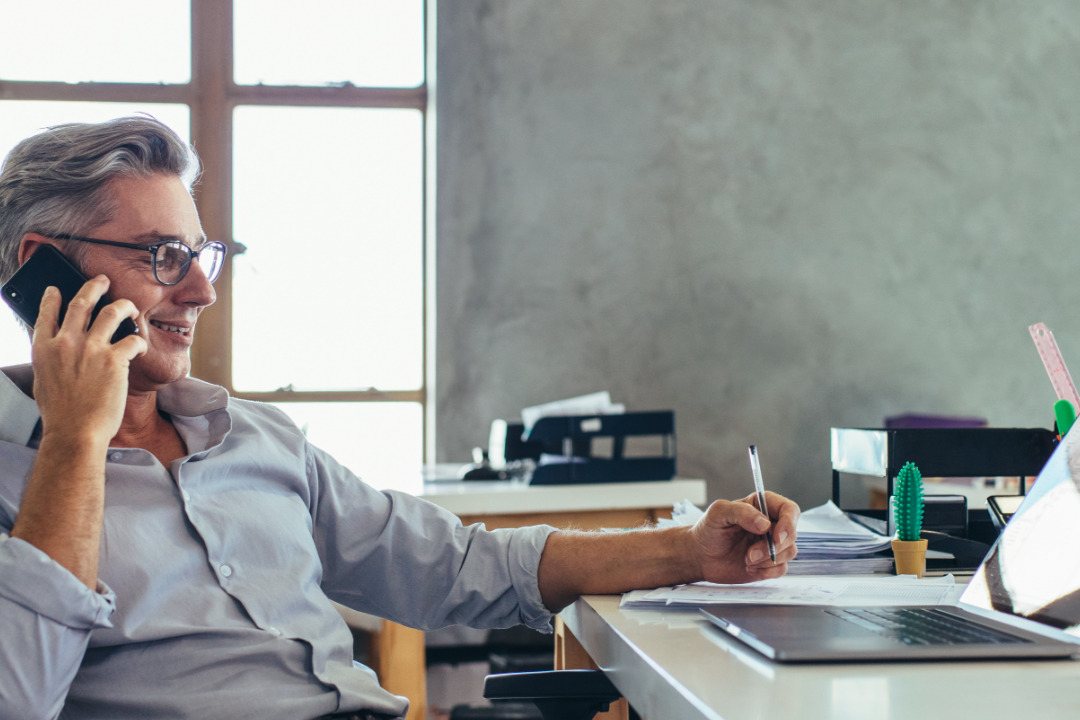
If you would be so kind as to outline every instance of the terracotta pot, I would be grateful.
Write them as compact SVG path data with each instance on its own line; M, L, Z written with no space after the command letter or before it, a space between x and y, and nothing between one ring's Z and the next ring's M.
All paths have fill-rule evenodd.
M926 554L928 542L925 538L915 541L904 541L893 539L892 544L895 561L895 570L897 575L915 575L920 578L925 574L926 564Z

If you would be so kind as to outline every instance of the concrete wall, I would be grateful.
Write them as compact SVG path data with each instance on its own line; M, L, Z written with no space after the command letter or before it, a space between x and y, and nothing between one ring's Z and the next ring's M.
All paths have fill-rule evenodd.
M461 460L486 439L492 417L515 418L526 405L606 388L632 409L675 409L681 476L708 478L711 498L741 495L751 487L745 446L758 443L768 484L809 506L827 499L830 426L879 426L885 416L910 411L984 416L997 426L1050 426L1054 396L1026 328L1041 320L1053 329L1066 356L1080 369L1080 319L1076 312L1080 179L1080 5L1075 2L782 0L441 0L438 33L438 329L437 344L438 459Z

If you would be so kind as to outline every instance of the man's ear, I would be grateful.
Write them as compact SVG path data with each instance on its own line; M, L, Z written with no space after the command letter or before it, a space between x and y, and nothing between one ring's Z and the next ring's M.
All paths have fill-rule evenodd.
M52 244L47 237L36 233L27 233L21 239L19 248L18 259L20 266L37 250L39 246L47 244Z

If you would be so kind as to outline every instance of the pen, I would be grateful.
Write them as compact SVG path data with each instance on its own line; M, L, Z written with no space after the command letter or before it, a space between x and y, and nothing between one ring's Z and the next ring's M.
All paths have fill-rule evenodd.
M1054 404L1055 419L1059 436L1059 439L1065 437L1076 418L1074 409L1069 400L1061 399Z
M768 518L768 513L766 505L765 490L756 445L749 445L749 453L755 489L760 511ZM766 534L768 548L771 560L775 565L776 559L775 548L771 528Z

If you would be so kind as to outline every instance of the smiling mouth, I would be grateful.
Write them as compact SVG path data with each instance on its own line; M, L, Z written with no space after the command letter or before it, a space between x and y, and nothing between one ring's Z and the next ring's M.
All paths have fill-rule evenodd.
M184 336L189 336L193 328L187 327L183 327L162 323L151 319L150 324L154 327L164 331L178 334Z

